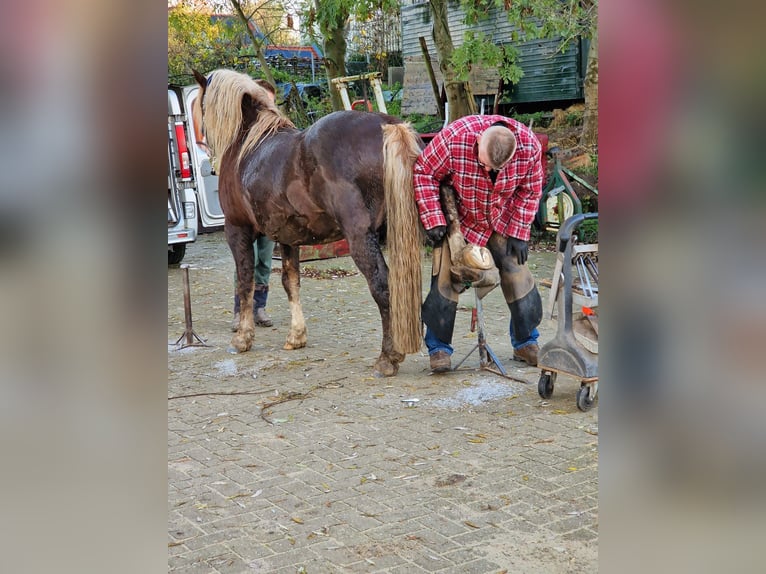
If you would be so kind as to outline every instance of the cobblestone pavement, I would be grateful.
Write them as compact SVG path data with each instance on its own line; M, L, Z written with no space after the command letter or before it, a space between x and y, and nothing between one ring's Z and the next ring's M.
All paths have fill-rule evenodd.
M575 405L576 379L560 376L552 398L542 401L537 392L538 370L512 360L507 331L509 314L498 288L484 299L487 339L512 379L481 369L470 322L473 293L462 294L456 325L453 364L467 356L458 372L430 376L426 351L407 357L397 378L372 378L372 367L380 346L380 318L361 275L328 279L302 278L302 300L308 327L308 347L294 351L282 351L290 316L278 273L273 275L268 309L275 327L258 330L253 350L241 355L228 354L233 264L221 232L199 237L188 249L194 329L211 346L180 349L172 344L185 329L181 269L168 268L168 571L179 573L501 573L584 573L597 571L598 487L598 405L584 414ZM537 278L550 277L554 254L531 252L530 261ZM302 264L318 270L356 270L348 257ZM541 324L541 344L553 337L556 324ZM430 274L430 260L425 260L424 281Z

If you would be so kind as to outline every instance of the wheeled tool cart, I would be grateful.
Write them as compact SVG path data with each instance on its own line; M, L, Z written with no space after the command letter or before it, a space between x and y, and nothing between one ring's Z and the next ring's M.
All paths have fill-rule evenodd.
M557 332L554 338L540 349L538 356L538 366L541 372L538 384L538 393L546 400L552 396L557 376L561 374L578 379L581 383L576 395L576 404L580 410L586 411L593 406L598 388L598 318L597 314L598 300L598 245L577 245L577 236L573 233L583 221L598 218L598 213L576 214L565 220L557 234L558 258L551 287L550 300L545 312L552 317L555 304L558 308ZM582 311L574 312L575 300Z

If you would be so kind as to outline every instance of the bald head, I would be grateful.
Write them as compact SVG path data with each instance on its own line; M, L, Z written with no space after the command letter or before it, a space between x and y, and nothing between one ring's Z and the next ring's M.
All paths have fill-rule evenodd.
M516 149L516 139L513 133L509 128L497 125L493 125L486 129L480 136L478 153L480 162L491 169L498 170L507 163L513 155Z

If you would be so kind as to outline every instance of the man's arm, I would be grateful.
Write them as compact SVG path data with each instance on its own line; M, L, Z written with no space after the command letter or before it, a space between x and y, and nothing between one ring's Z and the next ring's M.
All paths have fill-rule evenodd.
M528 241L531 234L531 226L539 207L539 202L542 194L543 172L541 160L541 149L537 148L527 173L513 193L512 198L508 207L507 216L503 218L505 222L504 229L498 230L502 235Z
M447 142L447 130L445 129L436 135L419 156L414 166L414 184L415 198L424 229L428 230L438 226L446 226L446 220L441 207L439 191L441 181L449 175L449 164L450 154Z

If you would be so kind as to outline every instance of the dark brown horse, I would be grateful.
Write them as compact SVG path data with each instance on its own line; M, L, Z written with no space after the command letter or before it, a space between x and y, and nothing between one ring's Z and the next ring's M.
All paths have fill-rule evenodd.
M231 70L216 70L206 77L194 72L201 89L193 113L202 120L206 141L219 175L219 196L225 216L225 234L236 263L241 310L239 327L231 342L238 352L250 350L254 336L252 301L254 287L253 240L264 234L280 244L283 270L282 281L291 309L291 324L284 349L296 349L306 346L306 328L300 302L299 245L329 243L344 238L348 241L351 257L365 278L382 317L382 351L374 367L375 375L394 376L406 354L420 350L422 333L420 310L422 295L420 253L422 234L412 187L412 167L422 145L419 137L407 123L385 114L348 111L329 114L301 132L275 106L264 89L248 76ZM385 234L388 247L388 266L381 252L380 238Z

